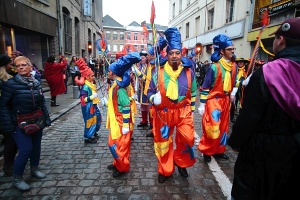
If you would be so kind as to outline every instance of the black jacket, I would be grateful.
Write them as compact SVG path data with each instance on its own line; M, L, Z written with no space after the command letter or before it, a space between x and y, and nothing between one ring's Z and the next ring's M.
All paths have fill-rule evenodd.
M236 200L252 200L287 199L293 199L295 195L299 196L299 190L297 182L300 178L300 150L295 138L293 137L296 133L300 133L300 122L294 119L285 112L274 99L269 90L265 81L263 70L265 69L260 67L252 76L249 83L245 89L245 96L243 106L237 119L235 124L233 125L232 132L227 142L228 145L239 151L234 170L234 177L232 191L232 197ZM275 59L282 58L286 58L294 61L300 64L300 46L295 46L284 49L276 54Z
M45 99L42 91L41 84L34 87L30 87L23 83L17 78L13 77L3 84L2 90L2 94L0 98L0 119L3 123L3 131L7 133L11 133L15 132L17 124L16 119L17 114L26 114L30 113L39 108L41 109L45 117L45 126L51 126L51 120L45 103Z

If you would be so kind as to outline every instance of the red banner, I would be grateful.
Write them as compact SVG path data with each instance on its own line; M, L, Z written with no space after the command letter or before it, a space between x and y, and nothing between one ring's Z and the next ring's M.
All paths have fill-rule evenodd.
M153 24L154 24L155 14L155 8L153 0L152 1L151 12L150 23Z

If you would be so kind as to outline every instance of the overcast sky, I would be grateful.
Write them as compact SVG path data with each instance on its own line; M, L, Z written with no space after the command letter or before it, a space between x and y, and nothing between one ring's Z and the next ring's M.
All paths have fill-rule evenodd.
M146 23L150 23L150 19L151 11L152 0L103 0L103 16L108 15L110 16L122 25L125 26L129 25L132 21L136 21L137 23L141 23L142 21L146 21ZM169 7L168 9L169 4L169 0L154 0L155 11L156 17L154 21L156 25L157 24L166 26L168 25Z

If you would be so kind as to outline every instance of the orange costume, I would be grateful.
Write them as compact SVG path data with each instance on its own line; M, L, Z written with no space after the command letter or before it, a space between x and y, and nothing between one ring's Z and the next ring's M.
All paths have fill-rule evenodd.
M159 174L166 176L170 176L174 171L174 164L178 166L186 168L194 165L195 161L196 161L193 148L194 142L194 132L193 119L191 107L191 91L187 90L185 98L181 101L177 103L172 102L166 95L166 92L164 80L164 71L161 67L159 73L158 83L162 98L162 103L158 105L154 105L153 119L154 146L155 151L158 161L158 170ZM191 88L191 69L187 69L180 72L186 74L187 82L187 88ZM161 127L162 129L166 123L170 129L166 135L161 133ZM175 138L176 148L174 152L173 145L173 141L172 137L173 133L175 126L176 128L176 134Z
M221 154L225 152L225 148L227 139L229 124L229 117L230 99L229 94L224 92L223 87L222 71L219 63L215 63L217 71L214 87L210 91L207 97L206 105L206 109L202 117L203 134L199 144L198 148L203 154L208 155ZM231 75L231 85L234 85L236 78L236 69L234 68Z

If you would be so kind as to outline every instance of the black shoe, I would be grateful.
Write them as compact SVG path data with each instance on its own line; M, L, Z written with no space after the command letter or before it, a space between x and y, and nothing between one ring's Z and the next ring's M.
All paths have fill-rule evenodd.
M51 107L55 107L60 105L59 104L53 103L51 103Z
M93 138L98 139L99 139L99 134L95 133L93 136Z
M164 183L168 178L168 176L166 176L159 174L158 179L159 184L160 183Z
M211 162L211 156L203 154L204 161L207 163Z
M188 173L186 169L187 168L182 168L178 166L177 166L179 174L183 177L188 177Z
M147 134L146 133L146 137L152 137L153 138L154 137L153 132L151 132Z
M214 154L214 157L217 158L227 160L229 159L229 156L228 155L223 153L224 154Z
M151 123L148 129L148 130L152 130L153 129L153 125Z
M136 126L140 128L147 127L148 127L148 123L141 123Z
M116 169L116 170L113 171L113 177L119 177L125 173L123 172L121 172Z
M116 166L115 167L112 163L111 165L108 165L107 168L109 170L116 170L117 169Z
M97 140L93 138L87 138L89 139L85 139L84 142L87 143L97 143Z

